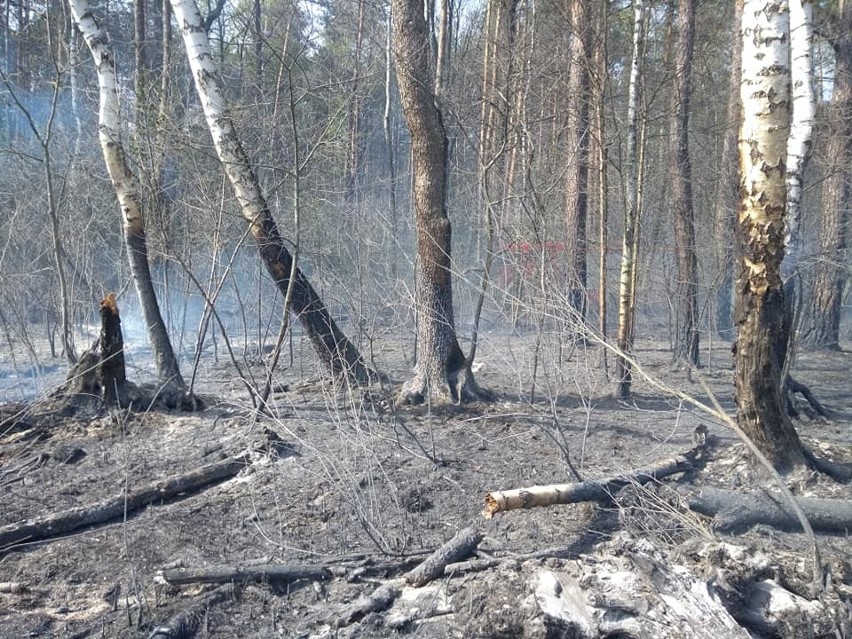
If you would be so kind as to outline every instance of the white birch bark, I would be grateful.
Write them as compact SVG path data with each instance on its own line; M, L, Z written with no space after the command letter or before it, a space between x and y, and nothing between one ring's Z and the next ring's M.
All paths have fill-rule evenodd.
M357 349L341 331L301 270L293 266L293 258L285 246L257 179L228 112L224 92L224 85L215 64L206 29L195 0L170 0L177 24L180 26L197 92L216 151L234 191L240 209L248 224L267 269L281 292L286 295L290 287L291 271L295 273L291 301L292 309L303 325L320 359L332 375L358 383L369 382L372 375Z
M638 225L639 211L639 186L641 169L638 150L638 119L639 85L643 46L644 0L634 0L634 11L633 56L630 77L628 97L628 107L627 162L628 166L627 205L625 210L623 243L619 285L619 306L617 343L619 351L626 354L631 351L633 339L633 320L635 312L635 281L634 275L637 243L635 241ZM621 398L629 397L631 384L631 375L629 362L623 357L619 356L616 361L617 369L616 375L618 384L617 395Z
M802 198L804 170L811 153L813 129L816 111L816 96L814 91L812 54L813 42L813 5L811 0L789 0L790 40L790 64L792 101L791 131L788 139L786 164L787 178L786 224L785 233L785 256L782 265L782 276L785 280L794 274L798 264L801 244L799 229L802 212Z
M234 191L242 213L251 226L252 235L257 239L263 238L262 221L264 217L265 200L227 111L223 90L202 18L194 0L170 0L177 23L180 27L187 51L187 55L199 97L213 141L215 148Z
M160 383L164 386L159 398L167 405L196 408L195 400L185 394L185 386L158 304L149 269L144 214L139 183L129 167L121 139L119 88L114 57L107 32L99 26L91 11L88 0L69 0L73 19L82 33L96 66L99 86L99 139L106 167L120 206L129 262L152 349Z
M99 26L91 12L88 0L69 0L73 16L90 50L96 66L99 86L99 138L107 170L121 207L125 227L135 232L144 229L144 225L139 186L127 165L121 141L119 89L114 58L108 43L108 34Z
M744 5L741 34L743 45L741 92L742 110L739 151L740 203L736 227L739 260L736 293L735 393L738 425L781 473L804 464L804 453L783 401L781 391L785 344L780 343L783 332L784 304L781 264L784 252L785 215L787 188L785 176L788 137L790 133L790 94L789 3L785 0L747 0Z

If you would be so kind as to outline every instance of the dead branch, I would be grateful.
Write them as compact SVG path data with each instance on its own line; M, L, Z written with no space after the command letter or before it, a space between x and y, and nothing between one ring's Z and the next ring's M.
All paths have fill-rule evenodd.
M360 598L344 609L340 616L335 623L338 628L347 626L359 621L372 612L380 612L385 610L391 606L400 593L399 587L394 583L387 583L378 587L370 594Z
M214 590L202 599L189 605L170 617L163 625L155 627L149 635L147 639L191 639L195 634L198 627L205 618L210 607L229 599L231 587L223 586Z
M418 566L409 572L405 577L405 581L411 586L420 587L443 575L445 567L450 563L457 562L471 555L483 538L483 534L477 525L471 525L458 533L451 539L439 548Z
M272 583L288 583L300 580L322 580L331 579L332 573L328 568L321 566L299 565L263 565L259 566L220 566L205 568L196 568L167 570L163 572L163 577L169 584L180 585L195 583L214 583L223 584L235 582L251 582L264 581Z
M154 503L165 501L181 494L193 493L235 475L247 465L245 453L240 455L149 484L136 491L119 494L100 503L75 508L6 526L0 528L0 552L14 545L48 539L84 528L106 523Z
M707 516L714 517L715 529L727 532L736 532L743 531L757 524L765 524L781 530L796 531L800 529L799 519L783 495L766 491L758 493L746 493L724 490L712 487L704 487L698 497L689 500L690 509ZM843 533L852 529L852 504L847 500L797 497L797 501L814 530Z
M691 469L698 449L694 449L688 453L661 461L651 466L625 474L605 478L598 480L523 488L488 493L485 498L486 509L484 513L485 518L491 518L495 513L509 510L593 501L609 501L618 490L628 484L644 484L650 481L655 481L671 475L684 472Z

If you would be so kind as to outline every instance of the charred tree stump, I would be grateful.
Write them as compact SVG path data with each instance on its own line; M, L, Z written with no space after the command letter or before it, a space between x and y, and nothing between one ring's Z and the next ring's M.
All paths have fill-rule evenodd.
M100 305L101 327L99 342L99 361L97 371L97 376L103 395L103 399L106 404L114 404L125 405L122 400L126 398L126 375L123 338L119 312L114 294L110 293L105 296Z

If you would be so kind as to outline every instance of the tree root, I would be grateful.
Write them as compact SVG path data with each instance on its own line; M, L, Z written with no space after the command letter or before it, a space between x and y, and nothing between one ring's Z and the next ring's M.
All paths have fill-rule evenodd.
M785 398L788 415L793 418L799 418L799 412L796 408L793 401L793 394L798 393L802 395L808 403L811 410L816 414L825 418L830 418L831 414L830 410L826 409L816 398L809 388L809 387L788 375L785 385L786 391L786 398Z
M400 390L396 404L400 406L417 406L429 402L435 404L460 404L480 401L489 402L494 400L494 394L478 385L469 364L466 363L459 368L440 377L419 373L412 379L405 383Z

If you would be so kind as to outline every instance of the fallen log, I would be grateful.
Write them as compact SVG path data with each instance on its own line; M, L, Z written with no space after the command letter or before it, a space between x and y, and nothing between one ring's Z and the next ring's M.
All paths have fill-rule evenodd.
M321 566L299 565L263 565L259 566L225 566L167 570L163 572L163 577L169 584L178 585L197 583L212 583L223 584L235 582L254 582L265 581L271 583L289 583L301 580L326 580L332 578L332 573L328 568Z
M483 514L487 518L491 518L496 513L510 510L594 501L610 501L614 493L628 484L643 484L692 469L695 454L699 447L685 454L664 460L646 468L635 470L630 473L595 480L563 484L538 486L502 491L489 492L485 498L486 509Z
M471 555L483 538L483 533L476 525L472 525L457 533L454 537L444 544L428 557L423 562L406 574L405 581L411 586L420 587L443 575L445 567L449 564L460 561Z
M0 553L18 544L35 542L115 520L151 504L164 501L184 493L192 493L213 484L234 476L248 464L245 453L237 456L146 485L138 490L122 493L96 504L83 506L9 525L0 528Z
M758 493L745 493L705 487L698 496L689 500L688 505L691 510L714 518L715 529L725 532L742 532L757 524L764 524L780 530L801 531L801 525L791 506L781 494L766 491ZM840 499L823 499L798 497L797 501L814 530L842 533L852 530L852 501Z

